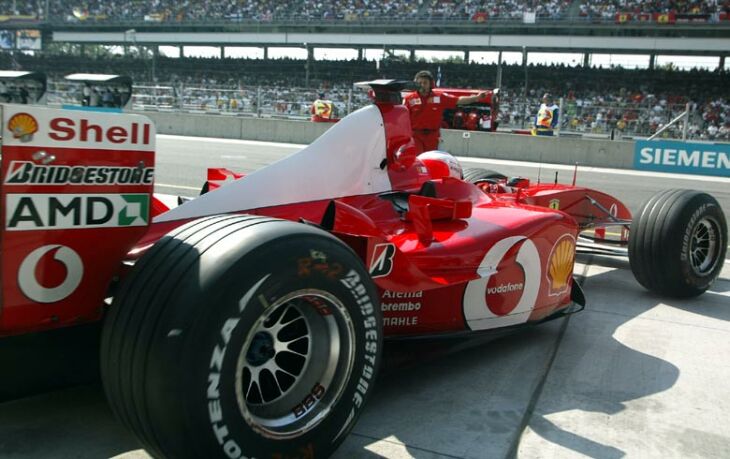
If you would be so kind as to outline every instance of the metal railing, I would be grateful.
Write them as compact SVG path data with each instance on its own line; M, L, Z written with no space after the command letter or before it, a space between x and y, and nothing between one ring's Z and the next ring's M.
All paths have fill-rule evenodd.
M691 110L688 104L662 104L657 101L636 103L595 103L589 100L587 104L578 105L573 101L560 99L559 125L556 130L565 135L594 135L614 138L629 137L648 137L653 135L685 139L695 137L703 124L701 114ZM536 112L540 104L539 100L526 100L519 98L513 101L503 101L500 105L500 129L528 129L534 125ZM688 129L693 125L695 129Z
M133 86L132 109L142 111L173 111L237 116L274 117L297 119L309 119L311 105L322 91L309 88L287 88L267 86L254 86L235 88L177 84L141 84ZM695 138L703 124L701 113L690 108L689 104L664 104L654 101L644 101L640 103L598 103L588 100L580 104L573 100L560 100L558 132L562 135L600 136L613 138L630 137L648 137L654 135L676 138ZM538 100L518 98L501 100L498 119L500 131L528 129L533 126L539 104ZM333 101L334 117L343 117L352 112L371 103L365 91L339 87L325 90L325 98ZM81 97L77 86L63 81L49 81L47 100L49 105L79 104Z

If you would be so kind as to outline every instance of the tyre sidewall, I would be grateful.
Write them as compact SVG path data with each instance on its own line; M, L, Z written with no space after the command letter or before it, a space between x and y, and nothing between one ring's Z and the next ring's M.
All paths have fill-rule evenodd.
M360 261L348 248L329 238L317 235L307 235L287 240L269 241L244 256L224 272L218 272L215 279L207 279L205 305L200 305L192 333L185 342L180 368L187 415L194 432L199 432L198 449L209 458L211 451L218 451L220 457L269 457L277 454L281 457L324 456L331 454L351 429L373 385L380 358L382 332L377 303L377 294ZM354 357L352 371L341 395L329 414L317 427L294 439L276 440L261 435L244 420L239 409L235 387L238 358L249 331L266 310L266 304L273 304L279 297L304 288L320 289L336 296L347 308L354 326ZM327 266L318 270L301 270L300 261L311 256L312 251L323 253L327 256ZM238 302L250 289L250 299L241 309ZM210 380L220 377L217 390L211 388Z
M684 286L700 291L706 290L722 269L724 256L727 245L726 237L727 231L725 218L716 202L704 194L699 194L690 201L690 205L686 206L675 221L670 223L669 231L675 231L680 235L679 244L680 249L679 260L679 268ZM716 263L712 270L703 275L698 275L692 268L690 251L693 232L698 222L708 217L714 220L719 226L720 235L718 233L719 255L720 259Z

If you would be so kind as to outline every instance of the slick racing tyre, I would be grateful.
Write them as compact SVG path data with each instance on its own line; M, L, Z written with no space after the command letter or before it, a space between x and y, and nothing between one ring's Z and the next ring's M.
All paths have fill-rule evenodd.
M463 180L475 185L486 193L495 193L507 191L503 184L507 177L495 171L481 168L468 168L463 170Z
M327 457L339 446L355 423L373 387L381 357L382 328L376 289L358 256L336 238L314 226L257 216L230 215L209 217L190 222L161 239L138 262L124 280L105 320L102 336L101 359L103 385L113 411L153 456L161 458Z
M631 225L629 237L629 258L632 271L638 282L648 289L660 294L675 297L691 297L699 295L706 291L718 276L723 266L728 242L727 235L727 223L722 210L715 198L706 193L690 190L668 190L656 194L644 203Z
M495 171L481 168L465 168L463 171L463 180L467 182L476 184L478 182L483 180L487 180L498 181L508 179L505 175Z

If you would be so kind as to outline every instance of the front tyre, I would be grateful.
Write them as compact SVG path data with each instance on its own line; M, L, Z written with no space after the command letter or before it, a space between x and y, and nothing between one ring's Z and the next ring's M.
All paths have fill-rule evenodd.
M476 184L481 181L492 181L497 182L508 178L504 175L495 171L482 168L465 168L463 171L463 180L470 183Z
M701 294L708 289L721 272L728 244L726 218L716 199L707 193L690 190L667 190L657 194L644 203L631 225L629 240L629 259L633 274L639 283L648 289L660 294L680 298L693 297Z
M153 455L160 457L326 457L336 449L353 426L373 386L382 347L381 323L376 290L358 257L336 238L312 226L268 218L245 216L208 217L187 224L159 241L138 263L116 297L106 321L102 341L102 372L104 385L113 410Z

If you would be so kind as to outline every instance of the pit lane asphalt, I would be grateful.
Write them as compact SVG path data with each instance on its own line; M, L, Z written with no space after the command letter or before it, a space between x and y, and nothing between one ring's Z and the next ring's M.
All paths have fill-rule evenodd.
M720 279L706 295L687 301L666 300L643 290L631 275L627 259L579 255L575 273L585 289L589 305L581 313L474 347L459 349L443 356L430 351L413 353L413 361L402 367L391 366L380 376L375 392L355 429L335 455L339 458L453 458L678 457L728 457L730 453L730 363L730 264L726 262ZM148 458L110 413L98 384L93 382L95 328L91 326L69 341L67 334L39 339L32 337L0 342L0 445L0 458ZM159 192L192 196L205 178L205 167L224 166L246 173L297 149L291 146L214 140L193 140L160 135L158 142L157 182ZM730 216L730 181L670 176L640 177L612 171L579 171L578 182L620 197L634 212L642 200L660 189L681 187L707 190L717 197L726 212ZM552 179L557 169L563 182L572 180L572 169L498 162L466 164L534 178L539 169L544 180ZM68 388L51 390L33 382L44 377ZM10 401L13 390L26 396ZM414 350L393 349L402 356ZM26 354L13 352L24 347Z

